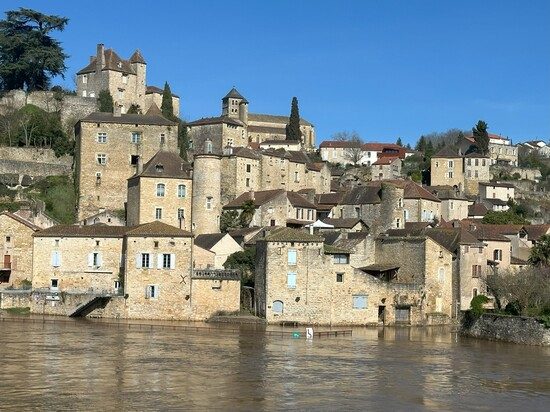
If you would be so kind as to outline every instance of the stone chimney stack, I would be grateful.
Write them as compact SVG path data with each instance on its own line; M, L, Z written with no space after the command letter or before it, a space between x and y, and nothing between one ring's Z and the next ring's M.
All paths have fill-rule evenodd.
M138 156L137 165L136 175L138 175L142 173L143 169L143 161L141 156Z
M100 73L105 64L104 46L105 45L101 43L97 45L96 66L96 73Z
M115 102L113 109L113 116L116 117L121 117L122 111L122 106Z
M254 190L251 189L249 192L249 194L250 200L254 201L255 199L255 195Z

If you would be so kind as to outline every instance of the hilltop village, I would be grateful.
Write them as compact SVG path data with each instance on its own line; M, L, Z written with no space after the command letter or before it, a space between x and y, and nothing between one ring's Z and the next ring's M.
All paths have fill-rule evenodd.
M489 133L488 151L480 150L475 135L466 135L432 153L420 179L406 172L413 161L425 161L421 152L398 144L325 139L317 148L314 124L299 117L299 138L289 138L289 115L252 113L253 104L234 87L221 97L221 107L212 109L215 115L184 123L187 140L186 157L182 157L179 116L180 98L171 94L172 114L162 110L165 90L147 84L148 63L138 49L126 60L100 43L87 65L76 73L76 93L57 101L64 125L74 121L74 162L42 161L48 150L22 148L26 173L13 173L17 165L6 160L5 183L14 192L45 176L58 173L71 177L76 192L76 222L61 225L40 206L0 212L0 308L29 307L32 313L138 319L208 320L219 314L238 314L242 307L271 323L291 322L333 325L429 325L455 322L478 294L488 295L486 275L500 271L517 271L527 266L532 247L550 232L550 225L544 220L514 224L490 224L482 220L487 214L512 210L519 195L523 197L541 181L541 170L518 166L518 147L505 137ZM1 98L0 107L33 104L47 111L54 100L48 92L26 95L20 90ZM112 112L97 111L98 96L107 89L114 102ZM522 147L548 158L550 149L544 142L527 142ZM227 264L246 256L254 261L247 268ZM20 148L0 148L15 163Z

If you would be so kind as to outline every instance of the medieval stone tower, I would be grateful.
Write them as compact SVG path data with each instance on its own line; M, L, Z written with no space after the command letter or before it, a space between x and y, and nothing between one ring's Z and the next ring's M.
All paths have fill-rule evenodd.
M248 101L233 87L229 93L224 97L222 99L222 116L226 116L240 120L244 125L248 125Z
M381 199L380 210L380 216L374 228L372 228L374 233L381 233L386 231L389 229L404 228L404 208L403 210L404 189L395 185L388 183L382 183L379 194Z
M221 157L213 154L198 154L194 156L193 173L192 212L192 228L195 235L209 233L219 233L220 221L222 209L221 198Z

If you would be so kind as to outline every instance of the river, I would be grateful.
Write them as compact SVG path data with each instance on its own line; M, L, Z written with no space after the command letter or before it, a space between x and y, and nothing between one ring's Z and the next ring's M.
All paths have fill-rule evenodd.
M306 339L266 335L252 326L202 325L205 329L187 330L176 324L174 328L142 326L132 323L112 324L89 320L39 322L32 318L24 320L0 320L1 373L0 378L0 410L335 410L520 410L524 411L547 410L550 404L550 349L460 338L447 328L353 328L353 336Z

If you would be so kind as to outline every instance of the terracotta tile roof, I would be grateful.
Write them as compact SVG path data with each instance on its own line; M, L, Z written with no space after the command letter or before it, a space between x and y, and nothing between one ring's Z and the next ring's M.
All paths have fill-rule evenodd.
M510 260L510 264L513 265L528 265L528 261L526 261L522 259L512 256L511 256Z
M324 253L327 254L350 254L351 250L345 247L339 246L334 245L336 244L324 244Z
M41 228L37 226L23 218L15 214L8 211L4 211L0 213L0 216L4 215L26 226L34 231L37 231Z
M164 223L157 221L147 223L132 227L127 228L126 237L142 237L146 236L149 237L153 236L164 237L193 237L192 233Z
M203 118L187 123L187 126L195 126L215 124L229 124L237 126L244 126L244 123L237 119L226 116L218 116L220 117L215 117Z
M352 228L359 223L363 221L362 220L357 218L341 218L337 219L333 218L328 218L323 220L323 224L324 223L334 226L334 228L338 229L339 228L347 228L351 229Z
M467 200L466 196L461 195L459 191L455 188L451 186L447 185L440 185L438 186L424 186L425 189L441 200L455 199L458 200Z
M434 195L429 191L420 185L415 182L411 180L403 180L390 179L382 181L371 181L366 185L381 188L382 184L389 183L393 185L404 189L404 199L422 199L429 200L435 202L441 202L441 200Z
M541 236L542 236L549 233L550 229L550 225L548 224L542 224L540 225L525 225L523 228L527 234L529 239L532 240L539 240Z
M270 156L285 159L297 163L302 163L304 164L311 163L311 161L306 153L302 151L289 151L283 148L269 148L262 150L262 155Z
M165 151L158 151L143 167L143 171L137 175L132 176L129 180L139 177L159 177L166 178L191 179L191 165L183 160L177 153Z
M377 272L375 273L398 269L400 268L400 266L395 264L372 264L367 266L359 268L360 270L368 273L369 272Z
M361 142L347 141L336 141L324 140L319 146L319 148L358 148L362 146Z
M480 153L475 152L471 152L467 154L463 157L470 158L489 158L491 157L487 155L483 155Z
M289 121L289 116L277 115L263 114L253 113L249 113L248 116L249 123L252 122L280 123L286 125ZM300 118L300 125L309 126L313 126L313 124L303 118Z
M313 221L288 218L290 219L286 219L286 225L290 227L289 225L292 225L292 227L297 226L298 226L302 227L310 224L314 222Z
M390 143L382 143L373 142L369 143L366 143L362 145L363 150L365 151L369 151L373 152L374 151L382 153L385 151L405 152L405 148L402 147L396 144Z
M265 241L270 242L290 242L294 241L297 242L323 242L323 237L318 235L313 235L304 230L289 228L280 228L273 230L264 237Z
M510 242L510 239L502 235L498 227L500 225L480 224L476 224L474 228L470 228L468 231L478 239L481 240L499 241Z
M121 114L120 116L116 116L112 113L94 112L79 121L81 122L90 123L103 123L126 124L156 125L163 126L175 126L178 124L167 119L160 115L136 114Z
M226 233L214 233L210 234L202 234L195 237L194 244L204 249L209 250L213 247L222 239L228 234Z
M320 172L326 164L323 162L317 162L313 163L308 163L306 164L306 168L309 170Z

